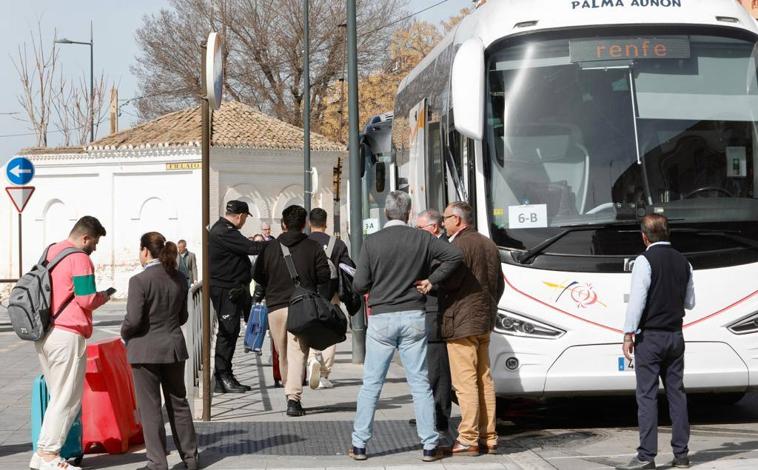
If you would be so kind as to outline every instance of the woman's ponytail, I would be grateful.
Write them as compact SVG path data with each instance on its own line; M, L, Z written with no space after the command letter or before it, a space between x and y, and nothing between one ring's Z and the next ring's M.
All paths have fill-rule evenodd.
M164 268L169 274L173 274L177 272L177 262L178 250L176 245L172 242L167 242L164 236L157 232L148 232L143 235L140 240L141 248L147 248L153 259L158 259Z

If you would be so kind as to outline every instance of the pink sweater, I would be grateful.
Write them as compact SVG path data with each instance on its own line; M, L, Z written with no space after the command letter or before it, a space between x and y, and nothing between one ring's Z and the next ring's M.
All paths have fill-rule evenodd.
M68 256L54 268L51 274L53 313L57 312L69 296L74 292L74 298L54 321L54 327L64 329L79 334L85 338L89 338L92 334L92 311L105 303L106 297L104 293L98 293L95 286L94 266L88 255L81 253L75 253ZM68 239L54 245L49 249L47 259L51 260L65 248L75 247Z

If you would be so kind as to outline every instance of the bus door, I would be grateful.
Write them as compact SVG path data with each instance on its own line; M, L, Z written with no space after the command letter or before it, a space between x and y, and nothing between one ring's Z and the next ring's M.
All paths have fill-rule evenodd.
M426 145L427 100L423 99L415 106L411 110L408 117L409 146L408 179L408 192L412 200L412 213L410 223L415 222L415 214L426 209L427 209L427 195L426 166L425 162L426 156Z

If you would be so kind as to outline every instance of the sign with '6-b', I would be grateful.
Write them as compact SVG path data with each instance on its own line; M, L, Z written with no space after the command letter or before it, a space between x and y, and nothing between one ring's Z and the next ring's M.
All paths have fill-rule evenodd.
M509 228L513 229L528 228L543 228L548 226L547 210L547 206L543 204L532 204L528 205L512 206L508 207Z

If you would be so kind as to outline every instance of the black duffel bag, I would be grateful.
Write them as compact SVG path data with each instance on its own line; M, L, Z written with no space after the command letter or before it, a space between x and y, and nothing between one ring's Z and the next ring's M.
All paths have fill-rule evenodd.
M307 346L318 350L322 350L346 340L347 322L345 315L337 305L333 305L317 293L303 287L300 283L298 275L288 248L280 243L281 250L290 275L295 285L288 307L287 330L294 335Z

